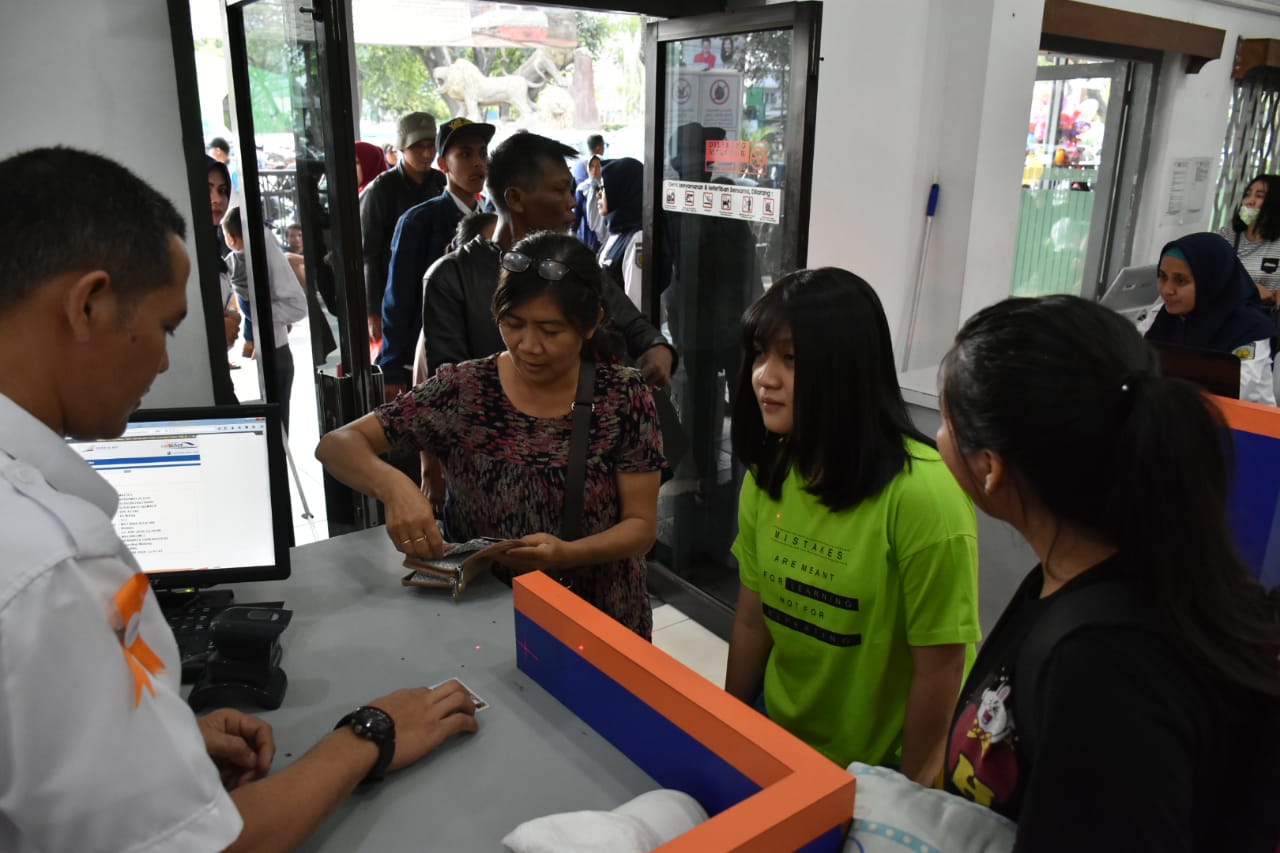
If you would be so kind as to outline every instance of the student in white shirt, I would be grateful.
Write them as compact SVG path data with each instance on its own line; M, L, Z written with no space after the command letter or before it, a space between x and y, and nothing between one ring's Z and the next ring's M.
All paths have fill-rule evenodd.
M180 696L177 647L143 575L110 524L118 496L67 445L63 437L117 437L158 373L168 368L167 339L187 313L186 284L191 265L182 244L186 225L170 203L111 159L66 148L28 150L0 164L0 363L21 367L0 372L0 735L0 850L17 853L40 851L145 851L288 850L300 844L361 781L415 762L453 734L475 730L474 707L460 684L395 691L363 708L282 772L267 776L276 749L268 724L229 708L197 720Z

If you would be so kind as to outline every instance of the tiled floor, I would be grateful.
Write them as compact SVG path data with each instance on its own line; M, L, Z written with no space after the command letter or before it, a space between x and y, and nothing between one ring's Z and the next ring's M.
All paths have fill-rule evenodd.
M728 645L725 641L668 604L661 604L653 610L654 626L653 641L656 646L718 686L723 686L726 669Z
M297 368L291 398L291 428L289 444L296 477L290 476L291 503L296 544L301 545L328 538L321 467L313 454L318 438L318 425L312 371L305 366L311 365L309 325L304 321L293 326L288 338ZM723 684L729 644L669 604L659 604L654 610L654 644L718 686ZM240 369L232 370L231 375L238 399L244 402L261 399L257 378L256 362L240 357L242 342L238 341L229 354L230 362L241 364ZM311 517L304 516L304 498Z

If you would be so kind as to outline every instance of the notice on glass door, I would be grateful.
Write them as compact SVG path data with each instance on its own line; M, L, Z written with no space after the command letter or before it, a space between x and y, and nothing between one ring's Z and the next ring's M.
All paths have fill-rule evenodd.
M773 224L780 223L782 194L780 189L729 184L667 180L663 181L663 210L721 218L745 220Z

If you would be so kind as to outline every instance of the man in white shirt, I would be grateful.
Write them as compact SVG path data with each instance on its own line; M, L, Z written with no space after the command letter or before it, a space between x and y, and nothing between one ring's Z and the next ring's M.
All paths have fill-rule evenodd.
M461 684L396 691L347 716L309 752L277 775L267 776L276 749L267 723L226 708L197 720L180 696L177 646L137 564L111 528L118 496L63 440L118 436L157 374L168 368L167 337L185 317L189 261L182 243L186 225L169 202L120 165L96 155L59 147L29 151L0 162L0 361L11 368L0 373L0 750L0 851L144 851L289 850L299 844L361 782L414 762L455 733L475 730L474 707Z

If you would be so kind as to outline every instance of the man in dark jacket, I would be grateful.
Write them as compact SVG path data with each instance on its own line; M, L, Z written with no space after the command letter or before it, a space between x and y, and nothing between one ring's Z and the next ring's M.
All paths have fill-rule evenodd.
M376 362L383 370L388 399L408 387L418 336L421 329L423 280L428 267L447 250L462 217L477 210L477 196L484 188L488 162L487 146L495 131L494 125L473 122L460 116L441 126L438 136L438 166L447 178L447 189L437 197L412 207L399 218L392 241L390 267L382 307L383 346Z
M489 164L488 187L499 218L492 241L478 237L436 262L427 273L424 292L423 321L428 366L433 371L443 364L488 356L505 348L490 308L498 284L501 254L529 233L544 230L567 232L574 222L574 183L565 159L575 154L574 148L529 132L507 138L493 153ZM675 351L665 337L646 319L618 287L605 287L603 299L607 317L612 320L625 340L627 351L652 387L662 388L668 383L675 365Z
M436 155L436 120L431 114L417 112L405 115L399 120L397 146L402 154L396 167L380 175L366 187L360 198L360 209L367 310L370 339L376 341L382 338L381 306L387 282L393 232L399 217L412 206L439 195L445 189L446 177L431 167Z

